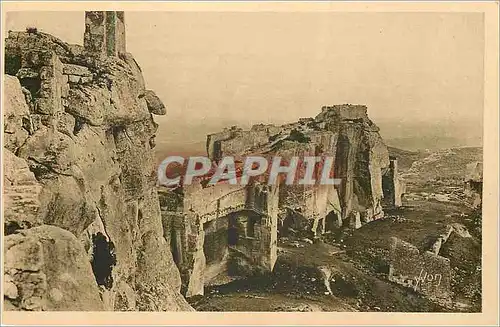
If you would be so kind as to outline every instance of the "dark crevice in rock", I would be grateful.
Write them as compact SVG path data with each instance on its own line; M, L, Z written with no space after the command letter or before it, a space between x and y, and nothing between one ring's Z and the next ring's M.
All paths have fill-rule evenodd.
M73 135L75 135L75 137L84 126L85 125L85 121L81 118L79 117L75 117L75 124L73 130Z
M27 137L21 145L19 145L19 147L15 150L14 154L19 157L19 153L20 151L23 147L28 141L31 138ZM35 176L36 178L36 173ZM5 134L5 131L4 132ZM31 168L30 169L31 171Z
M22 229L18 222L14 221L8 221L10 222L6 222L4 226L4 233L5 235L9 235L15 233L17 230Z
M37 179L42 176L49 173L66 176L72 176L71 174L67 174L60 172L56 170L52 167L45 163L40 162L32 157L28 157L27 159L28 161L32 161L30 165L30 169L34 174ZM32 164L34 163L35 165Z
M150 138L149 141L149 145L150 149L154 149L156 146L155 136L154 136Z
M140 226L141 226L143 218L143 214L141 209L138 209L137 223L139 227Z
M13 56L14 55L6 55L5 60L5 73L9 75L15 76L21 67L21 56L17 55Z
M27 77L25 78L20 79L20 84L30 92L32 98L37 98L41 87L41 80L38 78Z
M125 129L125 127L123 126L113 126L111 130L114 138L115 143L117 143L118 138L121 132L122 133Z
M171 228L170 233L170 249L173 257L174 263L178 266L179 266L181 258L181 249L179 245L178 243L177 245L177 237L175 228Z
M91 264L92 268L96 281L98 285L103 286L108 290L112 288L113 282L112 271L117 262L115 252L115 248L114 243L110 241L108 242L106 237L100 232L96 234L92 235L93 250Z
M30 135L34 133L32 121L28 118L27 117L23 117L22 120L22 126Z

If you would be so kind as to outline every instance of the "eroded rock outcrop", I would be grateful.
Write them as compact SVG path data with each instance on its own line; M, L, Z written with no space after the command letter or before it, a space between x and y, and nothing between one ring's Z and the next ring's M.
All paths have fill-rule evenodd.
M40 204L39 196L42 188L36 179L34 175L30 170L26 161L14 155L10 150L4 149L3 154L4 180L5 181L3 192L4 206L9 209L4 211L4 224L6 234L9 234L15 230L21 228L28 228L37 226L42 224Z
M22 93L27 91L26 89L22 89L18 79L16 77L6 75L4 78L4 93L5 99L3 103L4 129L4 146L9 149L15 152L26 140L32 130L32 125L29 108L25 100L25 95Z
M55 226L44 225L17 232L5 238L5 261L4 289L6 290L4 303L7 310L49 310L94 311L103 310L104 306L99 296L99 291L82 245L76 237L70 232Z
M26 310L155 310L192 310L179 292L181 281L163 233L160 209L155 183L155 169L152 149L157 126L151 113L162 114L157 97L154 111L148 102L141 70L131 55L124 52L124 33L119 32L123 24L123 13L113 13L119 19L99 19L110 15L103 12L87 12L85 47L70 45L44 33L10 32L5 44L5 61L7 109L4 113L7 139L4 152L15 165L7 171L13 183L8 191L17 193L7 204L5 211L8 221L18 221L18 230L12 227L5 241L10 244L17 244L19 240L31 246L25 250L15 247L17 260L28 260L34 248L54 251L54 264L46 257L41 258L42 272L50 271L55 275L62 273L66 266L58 265L58 261L67 261L77 268L88 296L79 298L76 291L66 295L62 285L58 292L52 291L49 275L46 279L47 287L39 287L38 298L47 299L56 293L55 298L71 300L63 305L44 300L46 304L25 306L22 301L11 301L11 309ZM55 248L46 247L37 229L25 229L40 224L40 230L50 230ZM26 278L13 276L10 280L18 290L27 287ZM56 247L61 241L71 245L71 251L66 252ZM85 301L93 302L92 307L74 307ZM15 265L14 257L6 257L6 265ZM23 201L27 204L24 213L17 210ZM31 190L23 190L24 185L33 185ZM76 240L69 240L68 232L74 236ZM83 246L75 246L78 238ZM42 242L41 246L30 245Z

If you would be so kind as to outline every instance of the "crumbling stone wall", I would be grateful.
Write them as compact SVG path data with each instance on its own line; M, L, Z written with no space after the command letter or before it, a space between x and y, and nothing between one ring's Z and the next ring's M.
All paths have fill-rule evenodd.
M111 56L117 56L126 52L125 31L124 11L87 11L85 15L85 24L84 47L93 53Z
M217 275L223 273L241 276L263 271L271 271L276 261L277 251L278 187L258 184L248 186L234 185L226 183L204 186L198 180L190 185L185 185L180 191L160 188L160 199L165 230L165 234L177 238L171 241L171 250L181 256L176 262L181 273L183 294L189 297L196 295L203 295L205 285ZM252 234L247 224L249 220L254 223ZM215 255L221 260L210 260ZM205 253L206 249L218 253ZM212 242L215 248L207 245Z
M117 35L112 52L104 52L94 36L99 34L103 42L109 40L108 35L102 38L104 26L87 18L85 47L67 44L52 36L39 32L10 32L5 44L6 99L4 156L10 163L6 178L11 181L4 211L7 218L5 242L9 244L5 257L5 279L9 281L9 292L4 299L6 306L13 310L193 310L179 293L181 281L163 232L160 209L155 183L156 172L152 149L157 126L151 113L162 113L164 109L152 91L146 91L140 68L121 42L123 14L98 12L99 17L113 15L118 19L114 25L107 22L106 28ZM34 267L24 265L35 261L40 263Z
M276 246L278 233L304 232L309 236L315 236L344 226L354 229L383 215L382 205L384 194L382 176L389 168L389 158L387 148L378 133L378 129L368 117L366 106L342 105L324 108L316 118L302 118L299 122L279 126L257 124L247 131L234 126L207 136L207 154L214 162L225 156L242 157L250 155L280 156L286 161L293 157L318 156L331 157L335 163L333 176L342 180L341 185L287 185L283 184L265 188L261 185L242 186L223 183L213 186L204 186L200 183L185 185L176 192L162 192L165 199L162 208L165 225L169 230L164 233L180 239L172 242L172 252L181 257L176 261L181 271L184 293L188 296L203 294L203 287L214 276L220 273L232 273L225 263L246 275L260 269L272 270L277 256ZM176 197L182 192L183 205L170 206L168 197ZM227 217L227 235L223 235L224 231L220 221L220 217ZM261 216L255 226L248 227L254 216L249 210ZM214 265L210 259L211 255L219 255L220 265ZM205 246L206 242L216 242L215 249ZM220 250L222 242L227 242L228 251ZM392 192L397 194L396 185L392 184ZM265 195L260 197L255 195L263 191ZM398 169L392 169L395 177ZM218 253L203 253L211 250Z

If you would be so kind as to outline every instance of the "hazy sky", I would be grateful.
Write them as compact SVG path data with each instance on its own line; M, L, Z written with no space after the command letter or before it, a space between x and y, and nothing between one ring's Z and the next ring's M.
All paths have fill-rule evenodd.
M482 122L484 30L482 13L350 13L298 12L125 12L127 50L133 54L142 68L148 88L154 89L167 106L168 116L156 119L162 124L175 124L183 119L209 122L221 118L257 122L274 122L295 121L299 117L315 116L324 104L359 103L368 105L372 120L403 119L410 121L463 120ZM34 25L40 30L54 35L69 43L83 44L84 12L53 12L33 13L22 12L7 14L6 29L24 30L27 25Z

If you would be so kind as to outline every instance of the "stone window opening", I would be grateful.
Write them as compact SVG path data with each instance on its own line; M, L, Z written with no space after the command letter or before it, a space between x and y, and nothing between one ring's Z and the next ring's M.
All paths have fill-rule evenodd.
M228 245L231 246L236 246L238 243L238 231L236 227L234 226L230 226L228 229Z
M255 226L256 220L252 218L254 217L250 217L247 219L246 226L246 237L250 238L254 238L255 236Z

